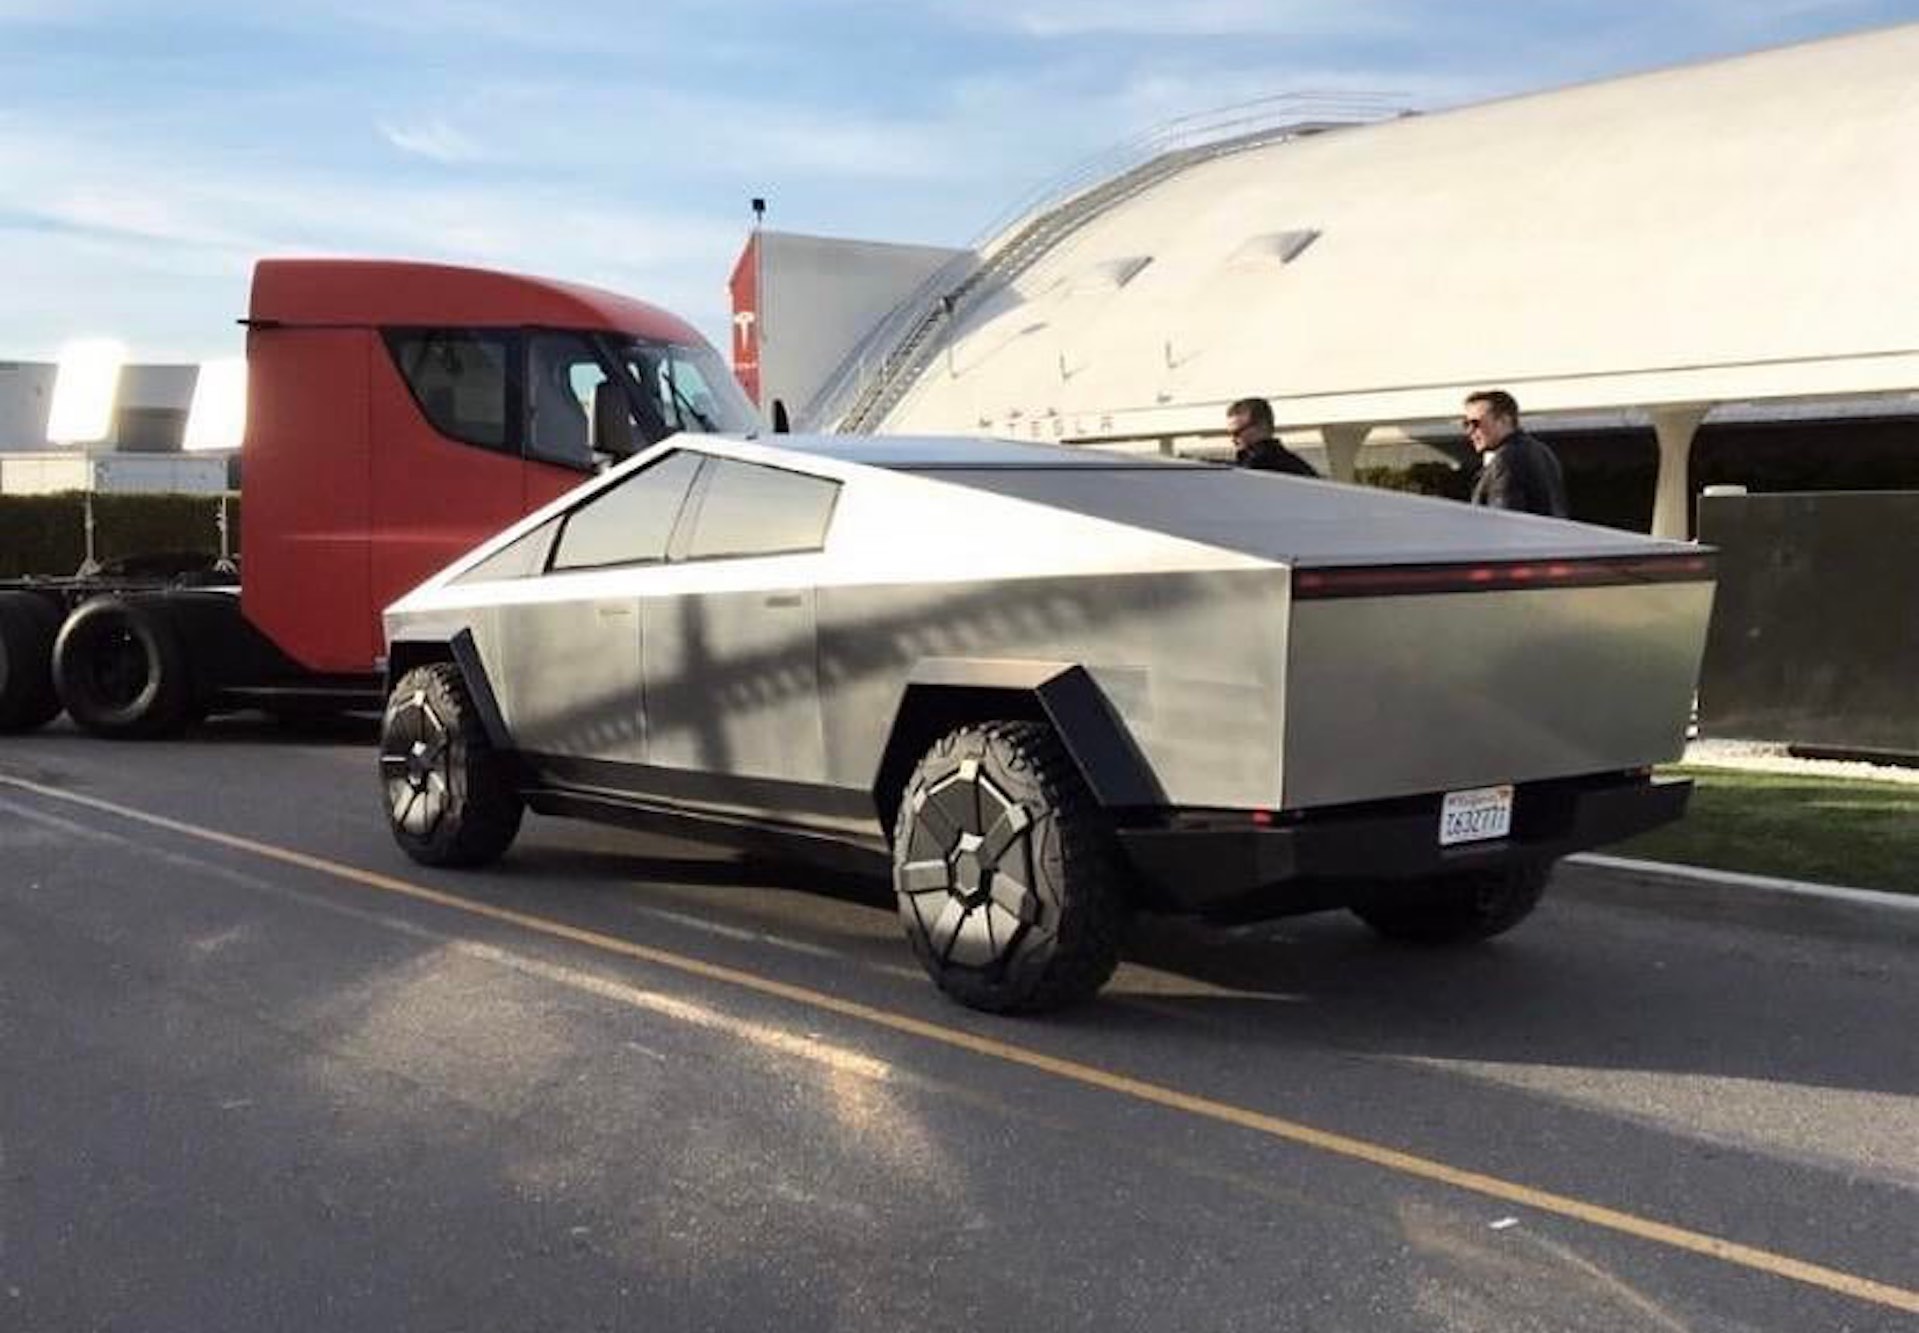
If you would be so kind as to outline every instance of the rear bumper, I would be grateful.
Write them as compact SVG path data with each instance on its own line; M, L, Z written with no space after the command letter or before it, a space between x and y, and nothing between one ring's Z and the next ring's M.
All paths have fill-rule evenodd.
M1119 829L1119 836L1150 905L1167 910L1256 916L1292 914L1345 904L1361 884L1488 868L1520 861L1548 860L1629 837L1681 817L1691 792L1691 780L1620 776L1522 785L1515 794L1512 836L1494 841L1442 847L1437 843L1441 794L1277 816L1274 824L1254 824L1248 812L1174 812L1154 823Z

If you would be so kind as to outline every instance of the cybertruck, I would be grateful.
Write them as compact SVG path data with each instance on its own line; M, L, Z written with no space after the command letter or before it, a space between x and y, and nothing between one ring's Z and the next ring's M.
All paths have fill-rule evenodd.
M1681 751L1713 593L1711 557L1693 545L1329 482L1052 446L967 439L675 437L583 485L463 557L390 607L380 779L394 837L411 857L432 865L481 865L505 852L527 811L714 836L751 849L844 854L890 867L905 934L937 986L960 1003L995 1012L1045 1010L1091 996L1115 969L1125 916L1135 907L1248 919L1345 907L1385 936L1430 942L1482 939L1511 928L1535 907L1556 857L1646 830L1681 815L1690 784L1654 779L1650 766Z

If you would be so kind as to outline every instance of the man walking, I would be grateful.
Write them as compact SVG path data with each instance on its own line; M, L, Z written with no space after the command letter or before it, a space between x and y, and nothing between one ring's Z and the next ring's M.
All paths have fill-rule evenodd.
M1520 427L1517 401L1504 390L1490 389L1467 395L1462 425L1482 464L1469 498L1472 504L1564 518L1569 514L1561 465L1548 447Z
M1274 471L1316 478L1318 473L1310 464L1283 446L1276 437L1274 415L1269 400L1253 397L1236 400L1226 411L1229 434L1234 444L1236 465L1245 468Z

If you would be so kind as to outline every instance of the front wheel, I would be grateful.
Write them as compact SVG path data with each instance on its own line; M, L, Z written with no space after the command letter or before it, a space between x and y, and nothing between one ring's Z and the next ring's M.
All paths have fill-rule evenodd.
M1052 728L1033 722L1000 721L960 729L939 740L920 761L905 788L895 829L893 859L898 910L912 947L938 988L963 1005L991 1012L1038 1012L1068 1005L1095 994L1116 968L1127 905L1122 861L1104 815Z
M1452 944L1487 939L1510 930L1531 914L1541 899L1552 870L1551 862L1525 862L1514 865L1439 877L1408 886L1391 896L1355 905L1352 912L1385 938L1424 944Z
M456 666L437 662L407 672L392 691L383 716L380 741L380 777L390 828L397 843L418 863L437 866L477 866L501 857L517 834L524 810L510 760L493 748Z

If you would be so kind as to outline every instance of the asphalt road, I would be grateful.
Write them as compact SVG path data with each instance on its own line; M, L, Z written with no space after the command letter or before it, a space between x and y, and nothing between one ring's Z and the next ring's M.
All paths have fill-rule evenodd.
M1142 920L1121 973L1097 1004L1045 1020L996 1020L946 1004L917 970L882 891L672 842L532 818L507 860L485 873L435 873L407 862L385 835L365 734L297 738L240 721L176 742L115 746L56 730L0 742L0 1330L763 1329L1833 1330L1919 1328L1919 994L1911 939L1783 927L1612 902L1603 871L1568 867L1537 917L1503 941L1452 953L1389 947L1337 915L1230 930Z

